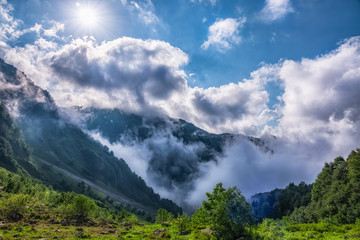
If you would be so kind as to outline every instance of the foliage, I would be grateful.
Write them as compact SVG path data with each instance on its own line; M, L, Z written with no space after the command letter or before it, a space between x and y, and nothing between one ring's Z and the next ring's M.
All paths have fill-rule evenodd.
M164 209L160 208L159 210L158 208L156 219L155 217L155 222L157 223L172 222L174 219L174 215L170 212L169 212Z
M352 152L346 160L341 157L336 158L333 163L326 163L322 171L318 176L314 184L311 195L311 202L305 207L301 207L297 209L291 214L290 218L298 222L319 222L321 221L338 224L355 223L356 219L360 214L360 152L358 150Z
M264 219L264 221L251 229L252 235L251 239L274 240L290 240L299 239L297 240L314 239L320 239L325 240L334 239L345 239L358 238L360 235L360 227L354 224L348 225L336 225L329 223L319 222L321 223L295 224L290 224L282 220Z
M206 193L208 200L203 202L203 208L208 216L209 216L208 220L207 225L211 226L212 231L213 230L216 237L226 239L232 239L241 236L244 232L244 227L253 221L252 214L250 206L246 201L246 200L241 194L239 190L235 187L226 189L222 187L222 183L218 183L215 187L212 193Z
M175 227L179 235L185 235L187 234L190 227L190 219L187 215L183 214L179 214L177 218L174 222Z
M58 192L44 185L38 181L26 176L22 176L8 171L0 167L0 185L3 189L0 193L0 208L2 212L0 216L5 216L8 218L15 216L22 217L29 214L38 214L42 212L46 215L50 214L55 214L59 217L72 218L87 218L94 217L98 219L103 218L109 218L113 220L120 221L127 216L132 215L127 211L123 210L115 205L105 204L99 201L95 201L83 195L77 194L73 192ZM6 193L7 197L1 197ZM16 221L20 219L12 219ZM118 207L121 211L117 210ZM26 202L30 204L25 204Z
M163 208L174 213L181 212L181 208L171 201L167 199L163 199L150 188L146 184L142 178L138 176L130 169L125 160L116 158L113 153L99 142L93 139L85 133L77 126L61 118L55 105L50 109L43 103L28 101L21 109L21 113L22 117L17 122L23 131L27 144L33 148L33 156L39 159L50 163L69 171L79 177L95 182L107 190L125 195L130 199L145 206L150 209L154 209ZM52 179L45 179L51 183ZM61 184L56 184L61 188Z
M4 200L3 201L1 205L1 210L3 214L7 219L12 220L16 220L16 221L21 219L24 217L25 213L29 211L28 205L30 200L30 196L29 195L21 194L17 194L19 195L14 195Z
M264 193L260 193L252 196L252 206L254 213L254 217L258 220L265 218L272 218L279 219L283 217L289 215L297 208L308 205L311 199L311 193L312 185L308 185L303 182L297 185L291 183L283 189L276 189L270 192Z
M208 212L208 211L205 210L204 207L199 207L192 216L191 219L191 220L195 227L200 228L198 229L203 229L207 227L211 227L207 224L210 224L210 216Z
M0 166L10 170L10 171L19 173L24 174L31 174L39 178L39 174L35 168L32 161L30 157L31 153L30 149L26 144L23 137L22 133L20 129L15 127L12 120L10 116L7 112L4 106L0 104Z
M134 214L132 214L124 218L124 221L133 225L139 222L139 221L138 217Z
M93 214L97 209L97 207L94 201L94 200L91 199L85 196L80 194L81 195L76 195L72 200L71 205L70 203L67 207L67 217L76 219L85 220Z

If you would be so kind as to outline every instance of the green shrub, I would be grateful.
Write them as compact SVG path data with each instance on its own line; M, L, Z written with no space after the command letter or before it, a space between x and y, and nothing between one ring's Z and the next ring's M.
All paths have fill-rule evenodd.
M2 211L4 216L8 219L17 221L23 218L24 216L30 209L28 205L30 201L30 196L28 195L22 194L18 194L12 196L7 199L4 200L2 204Z
M188 233L190 226L190 219L187 215L183 214L179 215L178 215L177 219L174 221L174 225L179 235L184 235L188 234Z
M157 215L155 221L157 223L170 222L174 220L174 215L170 212L167 211L167 210L160 208L159 210L158 208Z
M75 196L71 204L68 205L66 209L67 215L67 217L74 219L84 220L92 216L93 213L97 210L97 206L93 200L85 196L80 194Z
M134 214L132 214L124 218L124 221L133 225L134 224L138 223L139 222L138 217Z

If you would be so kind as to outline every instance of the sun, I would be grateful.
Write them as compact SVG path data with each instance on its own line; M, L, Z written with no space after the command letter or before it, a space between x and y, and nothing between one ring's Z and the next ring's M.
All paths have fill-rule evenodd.
M111 4L112 1L96 0L76 0L74 1L65 1L63 10L63 18L68 30L74 34L74 36L82 36L105 37L112 33L108 30L113 27L117 23L114 19L114 10Z
M81 27L87 29L95 29L101 24L101 20L100 22L101 17L99 13L96 8L90 5L85 6L79 3L76 3L76 8L77 6L76 13L76 21L80 26Z

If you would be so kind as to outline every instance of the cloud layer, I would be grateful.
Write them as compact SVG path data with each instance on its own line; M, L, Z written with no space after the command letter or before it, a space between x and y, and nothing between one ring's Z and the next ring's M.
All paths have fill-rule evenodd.
M122 38L116 40L98 45L95 42L78 40L56 52L47 61L52 70L61 78L72 82L82 87L91 87L109 92L113 90L121 90L128 91L134 94L137 101L141 103L145 101L145 95L157 99L166 99L174 91L181 91L186 87L185 74L178 68L188 62L188 56L179 49L175 48L164 42L153 40L143 40L128 38Z

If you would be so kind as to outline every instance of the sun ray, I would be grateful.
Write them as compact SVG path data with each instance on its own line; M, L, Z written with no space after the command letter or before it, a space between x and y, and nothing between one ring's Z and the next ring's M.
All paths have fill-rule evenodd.
M102 17L99 11L96 7L89 4L82 4L78 2L76 4L75 18L75 22L79 27L80 28L87 31L91 30L92 31L97 30L101 24L101 19Z

